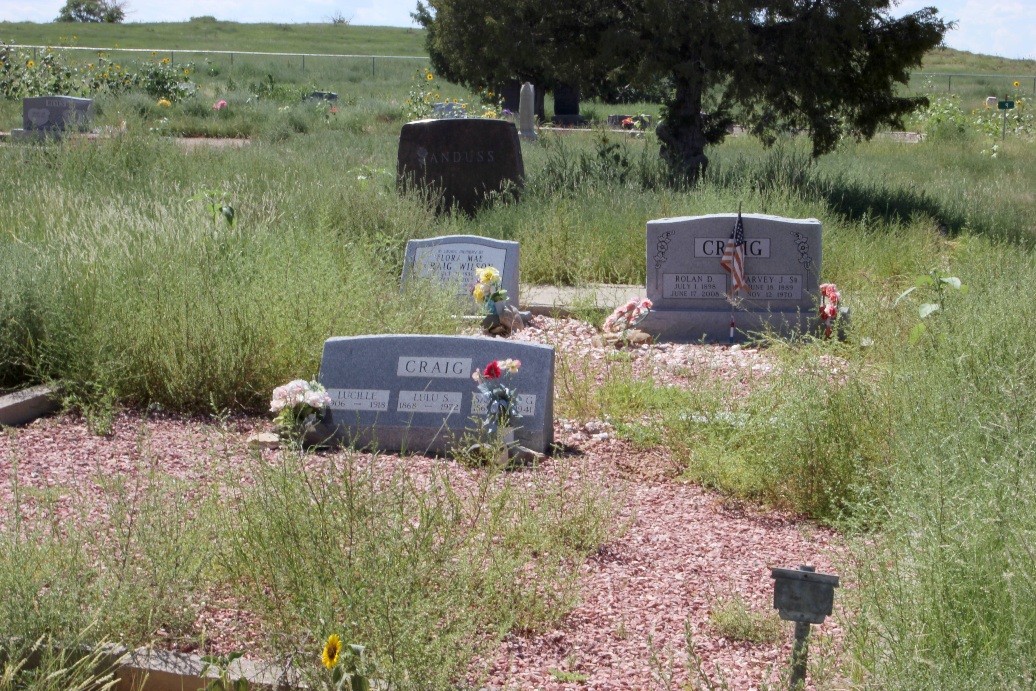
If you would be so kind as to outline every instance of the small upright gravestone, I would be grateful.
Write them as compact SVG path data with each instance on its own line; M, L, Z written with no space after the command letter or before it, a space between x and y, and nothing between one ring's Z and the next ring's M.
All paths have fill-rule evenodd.
M652 220L646 225L647 295L653 304L652 310L638 328L666 341L684 342L711 341L730 342L733 321L736 339L743 339L743 334L769 329L780 334L803 333L814 326L817 307L820 302L819 283L821 264L821 223L815 219L792 219L746 213L742 218L744 249L743 274L749 289L731 297L731 274L720 264L738 218L738 214L717 214L705 216Z
M522 86L519 109L519 134L521 138L530 141L536 141L537 137L535 130L535 118L533 110L533 106L535 98L535 87L530 83L527 82Z
M325 342L319 379L332 399L324 418L311 435L311 439L331 440L361 448L373 448L386 451L443 452L460 443L464 433L477 430L486 412L486 401L471 376L476 369L483 370L491 362L510 358L521 361L521 368L505 382L517 394L515 404L523 417L515 421L515 438L521 445L538 452L547 452L553 441L554 350L551 346L469 336L386 335L332 338Z
M517 307L519 284L519 243L469 235L454 235L407 241L402 279L403 288L414 278L430 279L454 289L459 302L472 310L477 306L471 295L471 288L476 281L475 270L491 266L499 270L502 280L501 287L507 291L506 303Z
M92 127L94 115L94 103L92 99L63 96L47 96L23 98L23 128L12 130L12 138L30 138L44 136L59 137L63 132L88 130Z
M402 126L397 156L397 176L399 186L418 185L442 194L440 210L458 208L472 216L491 194L505 190L517 194L524 185L524 165L517 130L512 122L492 119L433 119L408 123Z
M513 113L518 113L520 110L520 105L521 91L523 84L520 80L514 78L499 88L503 108ZM545 102L543 89L536 89L534 96L532 108L534 117L542 121L546 119L545 114Z

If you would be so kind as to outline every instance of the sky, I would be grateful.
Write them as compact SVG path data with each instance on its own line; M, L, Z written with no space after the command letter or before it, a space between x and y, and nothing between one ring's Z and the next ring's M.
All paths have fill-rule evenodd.
M319 23L339 15L351 20L353 25L414 26L410 14L416 6L416 0L305 0L299 3L280 0L125 0L128 22L170 22L185 21L194 16L212 15L221 20L244 22ZM959 24L946 38L946 45L957 49L1017 59L1036 59L1036 2L1028 0L903 0L892 11L897 16L931 5L938 8L941 16ZM0 21L49 22L57 15L65 0L0 0Z

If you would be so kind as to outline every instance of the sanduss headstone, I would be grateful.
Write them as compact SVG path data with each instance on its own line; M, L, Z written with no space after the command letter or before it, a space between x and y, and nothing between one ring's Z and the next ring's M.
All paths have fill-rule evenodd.
M431 279L454 288L459 302L470 311L477 311L477 305L469 292L476 281L475 270L491 265L501 273L501 287L507 291L506 304L517 306L519 295L519 243L471 235L455 235L411 240L407 242L402 279L403 288L414 278Z
M508 387L516 391L518 405L523 417L516 421L515 437L518 443L534 451L547 452L553 441L553 404L555 353L552 346L469 336L403 335L375 335L329 338L324 345L319 378L331 397L331 404L310 438L385 451L446 452L459 443L466 430L478 430L487 405L471 376L476 368L483 369L492 361L510 358L522 361L519 371L505 380Z
M57 137L66 132L87 131L92 127L94 116L94 103L92 99L66 96L23 97L23 129L12 129L12 137L18 139L46 136Z
M650 314L638 327L663 341L684 342L712 341L729 342L732 318L736 329L735 340L743 340L745 334L769 329L781 335L802 333L814 327L819 297L821 262L821 223L815 219L794 219L755 214L743 214L745 245L744 274L751 290L735 299L730 298L730 275L720 264L725 246L730 239L738 214L718 214L704 216L658 219L646 224L647 296L654 304Z
M442 193L440 209L458 208L472 215L491 194L507 189L516 195L524 185L524 165L517 130L511 121L471 118L467 119L433 119L416 121L402 125L397 156L397 178L401 188L415 183Z

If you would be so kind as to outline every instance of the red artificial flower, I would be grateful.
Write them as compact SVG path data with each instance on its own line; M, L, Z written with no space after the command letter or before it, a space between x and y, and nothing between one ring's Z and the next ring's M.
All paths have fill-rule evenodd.
M488 364L483 373L486 379L491 379L500 378L502 373L497 361L493 361Z

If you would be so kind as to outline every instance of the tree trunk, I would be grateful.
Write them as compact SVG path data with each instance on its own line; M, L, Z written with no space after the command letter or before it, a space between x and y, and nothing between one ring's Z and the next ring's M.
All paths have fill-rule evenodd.
M709 161L703 150L707 142L704 129L704 123L701 111L702 97L702 81L698 79L694 80L683 77L676 77L675 97L667 103L663 122L655 129L661 143L660 154L674 173L695 181L705 170Z

